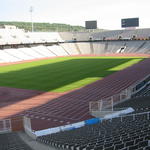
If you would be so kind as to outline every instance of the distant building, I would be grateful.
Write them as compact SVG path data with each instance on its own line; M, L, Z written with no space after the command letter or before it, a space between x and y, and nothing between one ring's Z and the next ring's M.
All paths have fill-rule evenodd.
M3 29L17 29L17 27L13 25L0 25L0 28Z

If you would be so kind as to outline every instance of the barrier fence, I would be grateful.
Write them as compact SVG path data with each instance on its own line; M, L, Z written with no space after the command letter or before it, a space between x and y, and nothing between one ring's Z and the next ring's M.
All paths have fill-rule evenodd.
M114 118L117 119L115 118L120 118L121 122L122 122L124 118L131 117L131 119L135 120L137 116L138 117L139 117L143 115L143 117L144 115L146 119L149 120L150 120L150 111L146 112L144 112L132 114L125 115L116 117ZM112 118L108 120L112 121L110 120L115 119L113 118ZM107 119L106 118L106 120L107 120Z
M19 131L24 130L23 125L23 118L21 117L14 117L12 118L0 120L0 133L7 132L15 131Z
M11 120L9 119L5 119L7 120L0 120L0 133L6 132L10 132L12 130L11 125Z
M114 111L114 105L115 105L126 100L131 98L131 96L135 94L141 90L149 84L150 84L150 75L149 75L142 79L143 80L138 81L124 90L119 93L114 95L97 101L93 101L89 102L89 110L91 114L94 111L98 111L100 112L109 110L110 111Z

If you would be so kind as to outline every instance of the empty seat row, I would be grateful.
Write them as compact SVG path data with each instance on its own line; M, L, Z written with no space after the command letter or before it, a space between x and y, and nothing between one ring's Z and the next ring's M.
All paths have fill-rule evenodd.
M32 150L32 148L31 148L19 137L17 133L13 132L15 133L10 133L0 134L0 150Z
M57 133L49 135L42 136L37 138L37 141L39 141L46 144L60 148L64 148L74 150L92 150L90 149L97 150L119 150L127 148L126 149L128 150L142 148L148 148L150 144L149 142L150 138L150 120L145 117L143 116L145 115L141 115L133 119L129 117L125 118L125 116L123 120L120 120L120 118L115 118L111 120L107 120L97 124L93 125L85 126L78 129L68 131L64 131Z

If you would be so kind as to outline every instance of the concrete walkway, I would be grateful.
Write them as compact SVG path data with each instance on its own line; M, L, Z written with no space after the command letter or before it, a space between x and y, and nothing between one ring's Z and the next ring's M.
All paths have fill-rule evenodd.
M18 134L22 140L34 150L59 150L57 149L53 147L51 147L47 145L43 144L39 142L38 142L30 137L24 132L18 132ZM62 149L58 149L60 150Z

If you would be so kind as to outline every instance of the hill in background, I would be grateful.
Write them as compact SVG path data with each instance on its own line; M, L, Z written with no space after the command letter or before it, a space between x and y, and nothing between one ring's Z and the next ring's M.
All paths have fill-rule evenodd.
M51 23L34 23L34 31L39 32L39 31L41 32L56 31L62 32L65 31L84 31L85 29L84 27L80 26L74 26L67 24L55 23L49 24ZM27 31L31 31L31 23L29 22L0 22L0 26L3 25L13 25L19 28L24 29Z
M41 23L35 22L34 25L34 31L37 32L56 32L54 31L60 32L75 31L88 31L84 28L86 27L80 26L73 26L68 24L54 23ZM13 25L21 29L25 29L25 31L31 31L31 22L25 22L9 21L1 21L0 23L0 27L2 25ZM98 29L95 31L101 31L104 29Z

